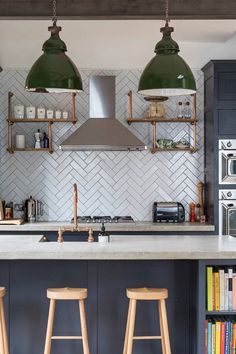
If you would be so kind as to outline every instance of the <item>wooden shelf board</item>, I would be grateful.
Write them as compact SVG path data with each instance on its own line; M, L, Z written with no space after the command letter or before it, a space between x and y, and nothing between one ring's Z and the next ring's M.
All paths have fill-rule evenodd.
M192 117L191 119L181 118L169 118L169 117L167 118L132 118L128 118L127 121L129 124L134 123L156 123L154 122L165 123L171 122L178 123L194 123L195 121Z
M180 151L185 152L194 153L199 150L196 148L191 147L189 148L154 148L156 149L152 148L151 147L151 152L153 153L167 151L178 152L182 152Z
M20 123L45 123L43 122L50 123L59 122L63 123L70 122L77 122L77 120L71 118L65 119L48 119L46 118L42 119L36 118L32 119L26 118L19 119L11 118L7 120L9 121L7 122Z
M18 148L12 148L12 151L15 152L21 151L23 152L34 151L38 151L36 152L40 151L53 152L53 149L47 148L41 148L37 149L33 148L26 148L22 149Z
M236 315L236 311L206 311L206 315L212 316L225 315Z

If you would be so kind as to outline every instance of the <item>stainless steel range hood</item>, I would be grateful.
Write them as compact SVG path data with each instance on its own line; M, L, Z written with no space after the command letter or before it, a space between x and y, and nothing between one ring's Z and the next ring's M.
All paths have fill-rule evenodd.
M115 118L115 76L91 76L89 84L89 104L90 118L61 144L60 148L65 151L94 151L92 150L103 151L105 150L110 151L115 150L119 151L126 150L144 150L147 148L144 143L140 140Z

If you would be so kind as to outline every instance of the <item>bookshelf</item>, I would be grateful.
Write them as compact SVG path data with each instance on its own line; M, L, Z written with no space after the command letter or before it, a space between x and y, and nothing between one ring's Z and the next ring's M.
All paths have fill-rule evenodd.
M197 349L196 353L201 354L205 353L205 321L211 319L217 319L217 321L236 321L236 310L219 310L208 311L207 306L207 267L212 267L216 269L221 269L236 268L236 260L200 260L198 263L198 281L197 288L198 286L197 297L197 332Z

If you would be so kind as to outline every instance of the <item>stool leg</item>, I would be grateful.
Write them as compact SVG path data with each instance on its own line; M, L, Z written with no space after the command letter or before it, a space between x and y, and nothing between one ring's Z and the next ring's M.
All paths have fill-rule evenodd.
M80 319L81 324L82 340L83 346L83 350L84 354L88 354L90 353L89 351L88 336L87 331L86 318L86 314L84 304L84 300L79 300Z
M135 324L136 308L136 302L138 302L134 299L131 299L130 302L131 302L130 307L131 305L130 313L129 328L128 332L127 349L127 354L132 354L133 343L134 329Z
M164 342L164 338L163 323L162 314L160 306L160 302L159 300L157 301L158 305L159 320L160 328L161 338L162 354L166 354L166 351Z
M125 339L124 343L123 354L127 354L127 348L128 334L129 330L130 316L131 304L129 300L128 314L127 317L126 329L125 334Z
M53 329L53 325L55 310L56 300L52 299L50 301L49 311L48 320L46 336L45 346L44 350L44 354L50 354L51 348L51 340Z
M164 342L165 352L163 353L167 354L171 354L170 341L169 337L168 324L166 310L165 300L159 300L159 308L161 316L161 321L162 325L161 325L164 337Z
M6 325L4 311L3 299L1 298L0 302L0 306L1 322L1 327L2 339L4 354L9 354L8 340L7 335Z

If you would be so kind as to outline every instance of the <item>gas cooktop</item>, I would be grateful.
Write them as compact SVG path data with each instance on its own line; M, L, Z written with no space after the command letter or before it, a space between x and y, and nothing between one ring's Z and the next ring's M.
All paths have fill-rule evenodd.
M133 223L134 221L132 217L130 216L113 216L115 217L107 216L78 216L77 218L77 222L80 223ZM74 221L74 217L71 221L73 223Z

